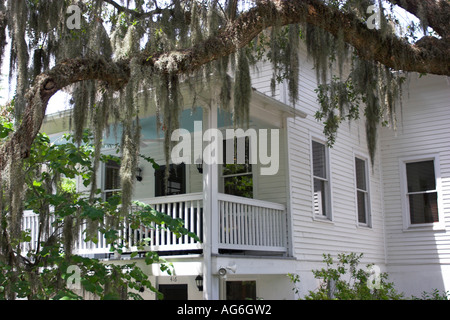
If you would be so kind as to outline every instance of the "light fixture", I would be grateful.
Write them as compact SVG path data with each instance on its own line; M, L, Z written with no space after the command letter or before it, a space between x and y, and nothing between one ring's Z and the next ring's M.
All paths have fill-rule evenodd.
M237 267L235 263L234 265L225 267L220 267L218 271L218 275L223 279L226 279L228 271L230 271L234 273L236 273Z
M198 275L195 279L196 285L199 291L203 291L203 277L200 275Z
M218 274L219 276L223 278L224 277L226 276L227 272L226 268L222 267L220 269L219 267Z
M138 182L139 180L139 182L143 180L142 174L142 170L141 168L137 168L136 171L136 178Z

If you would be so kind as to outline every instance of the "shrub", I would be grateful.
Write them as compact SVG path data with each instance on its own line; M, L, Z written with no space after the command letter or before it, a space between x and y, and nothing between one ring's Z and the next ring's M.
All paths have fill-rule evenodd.
M434 289L430 292L423 292L420 298L415 296L412 296L411 300L450 300L450 291L442 292L441 291L437 289Z
M322 280L321 285L315 291L311 291L303 298L307 300L327 300L331 299L340 300L398 300L403 298L403 293L398 293L395 289L393 283L388 282L388 277L386 273L373 273L377 270L373 264L367 265L365 270L358 267L362 254L358 255L354 253L348 254L339 254L336 264L331 255L323 255L326 267L319 270L312 271L316 279ZM290 277L298 282L298 278Z

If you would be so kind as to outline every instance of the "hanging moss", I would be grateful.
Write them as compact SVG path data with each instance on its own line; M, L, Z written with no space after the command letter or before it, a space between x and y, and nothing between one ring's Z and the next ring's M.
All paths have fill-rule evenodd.
M72 102L74 107L70 125L80 143L84 127L89 126L93 129L95 149L94 158L94 171L98 170L102 137L109 124L122 125L120 178L122 186L122 209L120 217L110 217L109 226L119 226L118 221L130 211L140 143L140 101L144 101L144 105L156 104L158 129L164 132L164 154L166 161L166 179L168 178L170 155L172 146L171 133L179 127L179 115L184 106L180 88L183 82L188 82L194 99L201 90L206 91L219 82L219 101L222 108L232 111L235 125L246 126L249 122L249 109L252 91L250 73L252 61L248 54L253 53L258 59L265 57L272 63L274 72L271 86L274 95L279 82L287 81L290 102L295 106L298 102L299 74L298 53L300 34L304 35L308 53L313 61L319 87L318 95L321 108L317 116L326 123L325 132L333 142L340 124L345 120L358 119L360 110L366 117L367 143L372 160L375 156L377 131L380 121L385 120L395 124L396 105L401 94L401 76L375 63L353 59L349 73L344 67L354 53L346 43L342 31L333 37L318 26L304 25L291 25L283 27L276 24L269 31L260 36L257 51L251 52L248 47L237 50L235 54L210 63L192 73L182 76L174 72L179 61L176 53L168 56L163 65L169 67L162 69L160 65L143 68L137 60L131 59L129 84L119 92L113 92L104 84L87 81L72 86ZM66 7L75 1L50 0L46 1L8 1L8 7L4 10L4 1L0 0L0 50L4 47L5 39L2 26L2 12L7 12L8 27L13 45L11 49L10 75L17 74L16 114L20 116L26 101L25 92L30 76L48 70L52 64L68 58L100 56L117 61L131 57L142 50L141 45L150 58L167 50L191 47L211 36L238 17L237 1L196 1L174 2L170 9L143 22L124 12L111 16L112 32L109 36L101 22L102 1L90 1L88 7L77 1L83 10L81 30L70 30L65 26ZM0 181L4 187L0 192L0 210L3 227L5 207L11 210L10 223L11 235L18 236L22 214L23 192L20 152L14 149L7 170L3 172ZM81 224L81 210L75 215L64 219L64 247L69 256ZM362 20L367 19L367 6L376 2L372 0L351 0L345 5L338 1L326 2L356 13ZM136 12L143 12L144 4L153 5L149 2L127 0L119 2L128 8L136 7ZM87 237L96 237L101 221L88 221ZM45 206L40 215L42 225L49 226L50 210ZM386 36L392 30L384 14L380 25ZM98 184L94 175L91 185L91 200L94 196ZM7 251L5 237L1 237L2 254ZM42 229L42 237L50 237L50 228ZM56 181L46 181L49 193ZM32 59L28 58L28 52L33 52ZM421 25L428 25L424 17ZM118 288L110 288L113 293Z
M234 124L242 126L248 126L249 120L249 113L250 103L252 91L249 65L247 56L246 49L242 49L237 52L236 57L236 70L235 74L234 95L234 109L233 116Z
M20 148L14 146L10 151L11 157L9 158L2 176L3 188L4 186L6 201L6 208L8 208L8 214L4 217L6 220L6 224L3 224L2 227L8 226L8 228L3 231L5 236L11 241L19 238L21 233L21 224L23 212L23 204L25 193L25 186L24 175L22 171L23 167L23 161L20 152ZM19 250L17 247L11 247L13 243L8 243L7 254L12 254L11 250ZM14 265L14 260L9 261Z
M300 39L300 30L299 25L293 24L289 26L289 33L288 37L289 39L286 52L286 57L288 57L288 63L285 63L287 71L288 89L289 97L294 107L298 99L299 91L299 60L298 51Z
M120 172L122 195L122 211L123 215L128 214L130 207L132 194L134 177L134 173L136 169L137 143L139 141L134 141L131 110L133 106L127 105L125 106L126 110L126 114L130 116L122 122L123 127L121 147L121 163ZM131 100L130 92L126 92L127 100ZM133 101L126 101L129 103Z
M12 56L10 67L10 76L15 70L17 74L16 81L17 81L16 88L16 93L14 106L16 119L20 119L25 107L25 92L28 85L28 61L29 57L28 52L28 47L25 39L26 35L25 25L22 20L23 18L27 16L27 9L25 1L8 1L8 6L7 10L9 13L9 19L11 19L13 26L10 37L11 36L13 45L11 46ZM14 68L14 63L17 63L17 68Z
M4 0L0 1L0 73L2 68L3 62L4 49L6 48L6 32L7 20L6 9L4 4Z

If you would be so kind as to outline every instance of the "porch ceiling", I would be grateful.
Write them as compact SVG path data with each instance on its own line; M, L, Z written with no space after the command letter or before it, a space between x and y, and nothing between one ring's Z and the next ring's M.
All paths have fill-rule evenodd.
M295 117L306 118L307 114L299 109L286 104L253 88L252 98L250 105L250 117L258 122L275 127L282 127L284 118L291 117ZM214 93L219 91L217 87L205 88L195 94L195 99L192 95L192 92L189 87L183 87L182 92L184 105L183 109L194 109L197 107L205 107L211 104L214 98L219 95ZM69 127L71 110L67 105L64 111L54 113L46 115L41 130L49 135L68 131ZM154 103L142 108L141 118L145 118L155 116L156 110Z

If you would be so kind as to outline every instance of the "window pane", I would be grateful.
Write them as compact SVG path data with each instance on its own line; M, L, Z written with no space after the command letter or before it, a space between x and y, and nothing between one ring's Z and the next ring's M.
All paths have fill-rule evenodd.
M361 223L367 223L366 206L366 193L362 191L357 191L358 211L358 222Z
M240 176L224 177L224 183L225 193L237 196L253 198L253 180L252 175L244 175Z
M120 187L120 173L119 175L120 168L119 164L111 160L106 163L105 170L105 187L104 185L105 190L112 190L119 189Z
M314 179L314 213L317 215L326 215L326 182L322 180L318 179Z
M244 173L248 173L252 172L252 166L250 163L250 141L248 137L232 140L228 139L223 141L223 175L237 174Z
M167 189L166 186L165 174L166 166L164 165L160 166L155 172L155 196L165 196L181 194L185 194L186 190L185 165L186 164L182 163L178 165L171 164L169 168L169 173Z
M325 145L322 144L312 140L313 165L313 175L317 177L320 177L325 179L327 178L326 173L326 153Z
M417 194L409 195L409 199L411 222L413 224L428 223L439 222L438 215L437 196L437 192L433 193L429 193Z
M408 188L408 192L417 192L431 190L435 190L436 188L434 166L434 160L429 160L431 161L426 161L406 164L407 176Z
M363 160L358 158L355 158L356 177L357 187L358 189L362 190L367 191L366 176L366 161Z

